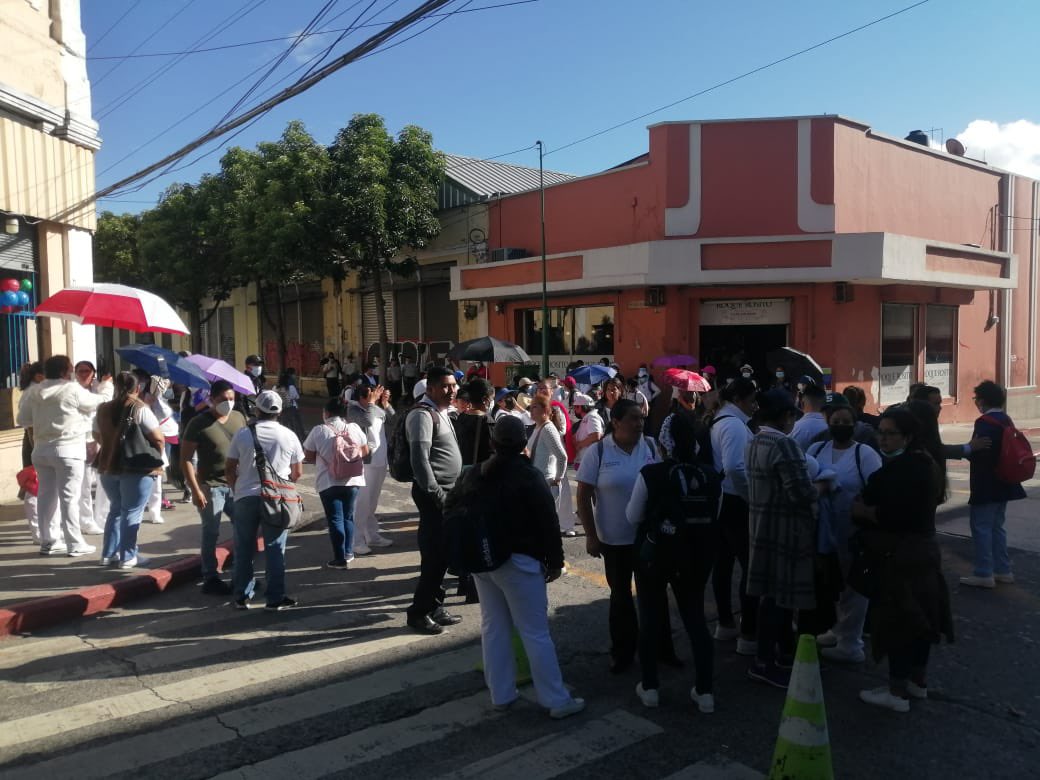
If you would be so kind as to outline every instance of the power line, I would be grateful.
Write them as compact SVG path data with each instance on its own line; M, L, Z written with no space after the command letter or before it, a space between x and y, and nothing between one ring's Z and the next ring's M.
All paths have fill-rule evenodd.
M186 51L158 52L138 54L98 56L88 58L93 61L116 60L181 56L187 56L244 47L295 40L298 36L281 36L276 37L203 48L195 48ZM508 2L457 11L452 13L469 13L534 3L541 0L514 0ZM348 27L317 31L310 34L306 38L328 35L349 31L353 28ZM358 29L381 26L387 22L370 22L358 25L352 29ZM428 18L451 15L451 13L444 14L429 14Z
M190 0L187 4L183 5L163 22L157 28L135 47L131 54L135 53L162 31L171 23L197 1L195 0ZM94 86L98 85L125 63L119 62L94 81Z
M313 74L301 80L250 110L214 129L157 162L103 189L74 207L72 211L89 204L98 198L114 193L168 165L186 156L196 149L244 125L286 101L305 91L334 73L372 51L394 35L421 20L427 14L447 4L450 0L427 0L414 10Z
M842 39L910 11L931 1L929 0L919 0L919 1L869 22L753 69L698 91L692 94L613 125L545 152L546 156L588 141L638 121L756 74Z
M113 22L87 49L88 52L99 44L141 3L141 0L135 0L130 7Z
M329 56L338 44L354 30L362 18L375 4L376 0L371 0L368 4L340 34L321 54L312 60L313 64L308 69L305 75L309 75L315 69ZM400 0L392 0L383 10L387 10ZM350 8L356 7L363 0L358 0Z
M176 58L172 61L161 66L121 95L100 108L96 118L101 119L115 111L157 80L166 73L183 61L186 55ZM211 40L233 25L239 22L266 2L268 0L247 0L238 9L218 23L207 33L193 43L193 47L201 45Z

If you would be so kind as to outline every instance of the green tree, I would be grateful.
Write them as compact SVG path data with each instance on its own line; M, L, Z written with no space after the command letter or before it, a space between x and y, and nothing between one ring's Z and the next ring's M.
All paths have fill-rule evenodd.
M412 250L419 249L439 233L440 225L436 215L439 188L445 172L445 157L433 148L431 134L418 126L406 126L395 138L387 131L383 118L375 114L357 114L337 135L329 150L331 166L326 193L324 238L329 242L328 250L318 255L317 273L335 278L347 268L355 269L372 283L378 315L381 371L388 365L388 338L385 320L384 273L404 275L415 271L417 263Z
M283 287L300 281L325 265L316 259L327 251L327 242L322 238L323 186L328 177L329 160L326 148L314 141L300 121L289 122L279 141L260 143L255 152L234 147L223 156L221 166L226 192L223 214L229 229L236 263L257 286L260 311L275 331L279 346L280 367L285 368L286 343ZM274 317L265 303L269 296L275 297Z
M218 308L243 281L237 269L224 213L228 188L220 176L205 175L197 184L174 184L167 189L157 206L141 215L138 237L142 286L158 294L188 312L194 351L202 351L201 328L216 312ZM202 303L208 297L213 304L206 310Z
M93 239L93 253L94 277L96 281L140 286L143 280L138 247L138 235L141 219L137 214L115 214L110 211L104 211L98 217L96 230Z

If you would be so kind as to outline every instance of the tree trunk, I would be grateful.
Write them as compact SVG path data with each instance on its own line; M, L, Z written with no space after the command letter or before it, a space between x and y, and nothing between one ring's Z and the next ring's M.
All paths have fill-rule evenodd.
M373 284L378 322L378 329L380 346L379 353L379 375L381 383L385 381L385 373L388 363L388 336L385 315L385 302L383 296L383 287L382 272L378 262L374 262Z
M200 314L202 308L196 305L189 311L189 318L191 333L191 351L199 355L203 350L201 331L202 320Z

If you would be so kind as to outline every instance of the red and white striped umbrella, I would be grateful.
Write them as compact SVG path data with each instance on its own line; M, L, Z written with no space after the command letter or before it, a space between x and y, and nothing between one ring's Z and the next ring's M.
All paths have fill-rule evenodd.
M93 325L130 330L136 332L150 332L184 334L191 333L169 303L155 294L125 285L100 283L87 286L65 288L39 304L34 311L37 315L54 317L86 325Z

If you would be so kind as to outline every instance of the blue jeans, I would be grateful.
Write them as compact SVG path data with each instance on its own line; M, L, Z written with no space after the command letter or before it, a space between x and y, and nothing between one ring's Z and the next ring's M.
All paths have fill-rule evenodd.
M1007 536L1004 527L1007 502L1002 502L969 505L970 526L974 543L974 575L988 578L994 574L1011 574L1011 563L1007 549Z
M145 474L100 474L101 485L109 499L110 509L105 522L102 551L102 557L124 561L134 558L138 553L137 542L138 533L147 501L152 492L155 477Z
M262 533L265 547L267 585L266 592L267 605L277 605L285 596L285 548L288 532L263 523L262 500L259 496L247 496L235 500L235 511L232 521L234 532L234 565L233 574L234 594L236 599L251 597L255 586L253 561L256 551L256 537Z
M198 510L201 520L201 568L203 580L218 577L218 568L216 554L216 548L220 532L220 519L222 513L226 513L229 519L233 519L234 501L232 497L231 490L228 486L211 486L201 485L203 492L207 499L207 504L204 509Z
M334 486L321 491L319 495L327 518L334 560L343 562L353 555L354 523L354 511L359 490L358 486Z

